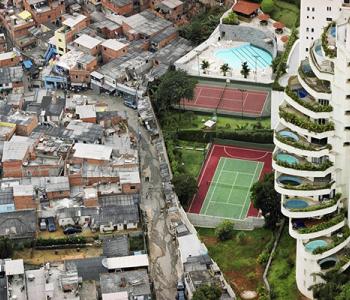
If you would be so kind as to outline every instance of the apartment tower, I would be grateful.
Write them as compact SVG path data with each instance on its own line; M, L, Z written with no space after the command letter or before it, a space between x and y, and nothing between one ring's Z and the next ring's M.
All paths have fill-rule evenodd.
M290 77L279 108L279 116L274 135L275 149L273 157L273 167L275 171L275 189L281 196L281 211L289 220L289 234L296 239L296 278L298 289L307 297L312 298L310 287L322 281L317 273L326 272L334 268L344 271L350 264L350 236L348 207L350 175L350 0L337 1L325 0L302 0L300 42L300 65L296 75Z

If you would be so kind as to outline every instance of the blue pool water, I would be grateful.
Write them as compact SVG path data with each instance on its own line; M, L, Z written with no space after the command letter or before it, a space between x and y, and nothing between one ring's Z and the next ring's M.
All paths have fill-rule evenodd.
M279 182L286 185L289 184L287 185L297 186L301 184L302 182L303 181L299 178L294 176L289 176L283 175L278 178L278 180Z
M279 153L281 154L277 154L277 157L276 155L277 160L291 164L296 164L300 161L297 158L291 155L287 154Z
M323 56L322 53L321 45L320 44L315 46L315 51L319 56Z
M295 134L292 132L285 130L284 131L280 131L278 134L283 137L285 138L289 138L295 141L298 141L299 139L299 137Z
M272 61L272 57L270 53L260 48L254 46L250 44L247 44L242 46L226 49L220 49L215 52L215 57L222 60L226 63L228 63L231 68L236 69L241 69L242 63L247 62L250 69L255 71L255 64L258 69L262 69L266 68L270 66Z
M336 37L336 27L332 27L330 31L332 36L335 37Z
M310 242L305 245L305 250L308 252L314 252L312 251L319 247L323 247L327 245L327 242L323 240L315 240Z
M292 200L287 200L284 206L289 209L299 209L308 207L309 205L306 200L300 199L290 199Z
M306 90L302 88L301 88L297 90L297 95L298 93L299 98L305 98L308 94Z

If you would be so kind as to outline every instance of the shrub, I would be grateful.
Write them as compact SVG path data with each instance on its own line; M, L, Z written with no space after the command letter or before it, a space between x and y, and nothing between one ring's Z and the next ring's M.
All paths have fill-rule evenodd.
M242 231L240 231L236 236L236 241L239 243L243 244L246 240L246 233Z
M215 232L216 236L220 241L224 241L229 240L233 237L234 231L234 224L233 222L228 220L224 220L222 223L217 226Z
M232 10L228 15L227 17L223 18L222 22L223 24L232 25L238 25L239 23L237 15Z
M263 265L267 263L269 259L269 255L270 256L268 252L264 251L258 256L257 261L258 263Z

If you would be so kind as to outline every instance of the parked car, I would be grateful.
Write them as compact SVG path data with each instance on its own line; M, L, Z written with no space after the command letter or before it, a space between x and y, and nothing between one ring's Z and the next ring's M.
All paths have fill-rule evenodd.
M63 232L66 235L74 234L79 233L83 232L82 231L81 227L77 227L69 226L65 228Z
M47 230L47 226L46 222L44 218L41 218L39 221L39 227L41 231L45 231Z
M186 300L185 292L183 291L178 291L176 296L176 300Z
M57 230L54 217L48 217L47 219L46 217L46 221L47 227L49 232L53 232Z
M137 109L137 107L136 102L126 101L124 101L124 105L135 110Z

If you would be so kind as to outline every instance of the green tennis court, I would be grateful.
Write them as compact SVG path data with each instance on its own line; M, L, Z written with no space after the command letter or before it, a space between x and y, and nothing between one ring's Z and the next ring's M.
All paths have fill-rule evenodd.
M220 217L234 219L243 219L246 217L250 204L250 188L259 178L264 164L261 162L229 158L221 157L211 182L206 183L210 185L200 212L200 214Z

